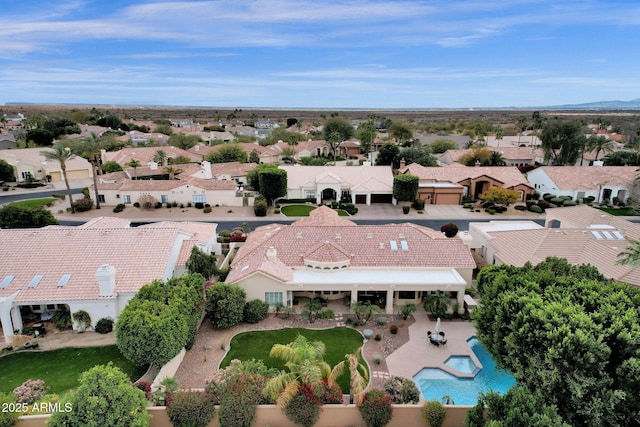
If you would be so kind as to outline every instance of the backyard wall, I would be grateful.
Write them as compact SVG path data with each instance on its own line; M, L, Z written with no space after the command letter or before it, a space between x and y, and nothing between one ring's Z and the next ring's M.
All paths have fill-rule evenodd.
M170 377L174 377L186 353L186 349L184 347L177 355L163 366L158 373L155 378L151 386L153 390L157 390L161 381L165 378Z
M365 426L356 405L324 405L319 420L313 427ZM393 412L393 418L387 427L426 427L427 424L422 417L422 405L394 405ZM268 425L282 427L293 427L297 426L288 420L280 408L274 405L264 405L258 407L253 425L257 427ZM443 427L462 427L468 410L471 406L445 406L447 411ZM152 417L149 427L173 427L167 416L166 407L153 407L148 409ZM45 427L48 416L37 415L21 417L15 427ZM217 418L218 409L216 409L216 415L208 427L220 427Z

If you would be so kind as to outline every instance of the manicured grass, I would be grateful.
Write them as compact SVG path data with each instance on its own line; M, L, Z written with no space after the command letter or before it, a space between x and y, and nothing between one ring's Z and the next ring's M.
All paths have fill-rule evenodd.
M56 198L41 198L39 199L33 199L21 201L14 202L11 204L24 208L36 208L43 207L47 205L56 201Z
M281 207L281 213L286 216L309 216L309 213L317 207L309 205L288 205ZM339 216L350 216L345 210L338 209L337 211Z
M0 383L0 392L12 392L14 388L18 386L28 379L40 379L44 381L49 393L59 394L78 386L78 379L81 373L97 365L106 364L110 361L124 372L134 381L144 374L147 368L138 368L126 359L125 359L116 346L80 348L67 348L49 351L37 352L21 352L5 356L0 358L0 370L2 379Z
M640 211L630 207L620 208L608 208L600 207L602 208L597 208L605 212L615 216L636 216L640 215Z
M321 341L325 343L325 353L324 360L332 367L345 359L345 355L352 353L363 345L363 336L355 330L343 327L324 330L314 330L295 328L247 332L236 335L231 341L231 349L221 363L221 368L226 367L233 359L246 360L255 359L263 361L267 367L285 369L282 360L269 357L269 352L274 344L287 344L295 340L299 333L311 341ZM343 391L348 393L349 387L348 368L338 380Z

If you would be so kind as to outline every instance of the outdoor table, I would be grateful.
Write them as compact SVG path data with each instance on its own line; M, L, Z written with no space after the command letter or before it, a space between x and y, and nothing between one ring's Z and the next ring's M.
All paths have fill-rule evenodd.
M445 337L439 334L434 333L430 335L429 338L431 341L440 343L441 342L445 339Z

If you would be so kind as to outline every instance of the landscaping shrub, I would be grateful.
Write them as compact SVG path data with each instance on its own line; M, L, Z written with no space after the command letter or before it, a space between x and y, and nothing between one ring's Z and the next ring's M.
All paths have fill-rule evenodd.
M335 315L333 310L329 309L324 309L317 314L317 318L322 319L333 319Z
M402 210L404 214L408 214L410 210L410 207L408 206L402 206Z
M349 317L348 316L345 320L345 324L348 326L349 326L353 324L353 319Z
M187 206L188 208L192 207L192 203L191 202L187 202Z
M393 334L397 334L398 330L398 326L394 324L390 326L390 333Z
M210 213L212 212L212 208L210 207L205 207L203 210L204 213Z
M379 354L374 354L373 356L373 360L376 365L380 365L382 363L383 359L383 357Z
M64 330L72 328L72 320L70 311L66 307L63 309L56 310L53 315L51 320L55 328L59 330Z
M446 410L443 405L439 402L435 401L428 401L424 403L422 411L423 417L427 423L431 427L441 427L443 423L446 414Z
M74 202L72 204L76 212L82 212L91 210L93 207L93 203L92 199L88 198L84 198L86 199L81 199Z
M392 412L391 399L382 390L372 389L365 394L362 402L357 406L363 419L368 427L384 427L390 422L393 414Z
M553 204L547 201L543 200L539 200L537 204L538 206L544 210L552 207L553 205Z
M556 195L554 194L548 193L544 193L542 199L543 197L543 200L548 202L551 199L556 197Z
M125 208L126 207L125 204L118 204L113 208L113 212L116 213L122 212Z
M110 333L113 329L113 325L114 323L113 319L109 318L103 318L99 319L94 328L95 332L102 334L105 334Z
M195 204L195 208L199 209L203 209L204 207L204 203L202 202L196 202Z
M134 202L133 205L134 207L138 208L140 207L140 203L138 202Z
M376 334L374 337L374 340L377 341L381 341L382 338L380 334Z
M167 409L167 415L174 426L179 427L206 427L213 418L215 410L214 400L206 392L196 391L177 391L171 395Z
M274 211L275 214L279 214L281 212L280 209L276 208Z
M530 212L538 213L542 213L543 212L542 208L538 205L532 205L529 209Z
M345 205L344 203L343 209L350 215L354 215L358 212L358 208L352 203L346 203Z
M12 407L8 405L16 403L14 396L10 393L0 393L0 404L4 410L0 410L0 427L10 427L14 425L18 420L18 419L21 414L20 412L12 412L8 410Z
M488 214L493 215L497 212L496 211L495 209L487 209Z
M527 210L527 206L523 205L517 205L513 207L515 208L513 209L521 211L525 211Z
M90 191L88 187L84 187L81 191L85 199L90 198Z
M558 206L560 206L563 204L564 200L564 199L560 197L550 198L549 202L554 204Z
M21 404L25 403L29 405L32 404L44 396L46 392L45 388L45 384L43 380L33 380L29 379L13 390L13 394L16 400L16 402Z
M254 299L245 303L243 317L245 322L250 323L257 323L266 318L268 314L269 304L265 302L258 299Z
M221 329L225 329L235 325L243 320L246 297L246 292L240 287L234 284L227 284L219 282L206 290L207 304L207 312L214 326Z
M321 400L313 393L313 389L307 385L303 385L298 388L298 393L294 395L285 408L284 412L289 420L304 427L311 427L318 421L320 413Z
M575 206L578 204L574 201L570 200L566 200L563 202L563 206Z
M420 392L414 382L410 379L399 377L393 377L384 383L384 389L391 399L394 404L417 404L420 399Z
M64 194L54 193L50 196L61 200L65 200L66 199L66 195Z
M171 207L178 207L178 205L177 201L173 201L171 205L173 206Z
M80 310L74 313L73 314L73 320L78 323L78 328L81 332L82 331L91 327L92 321L90 316L89 313L84 310Z
M162 208L163 205L162 202L158 201L157 203L156 201L155 208L155 209L159 209Z
M139 381L135 383L134 382L133 386L143 391L145 394L146 399L150 399L153 395L151 385L149 382L145 381Z
M453 223L450 222L443 225L442 225L440 230L446 237L451 238L455 237L457 234L459 230L457 225Z
M254 212L255 216L259 217L263 217L266 216L267 212L267 202L265 199L256 197L254 201Z
M38 182L25 182L27 183L22 183L15 185L18 187L28 189L40 187L44 186L46 185Z
M493 208L495 206L493 202L485 202L481 204L481 207L485 209Z
M423 199L418 199L413 202L413 208L417 210L424 210L425 204L425 200Z

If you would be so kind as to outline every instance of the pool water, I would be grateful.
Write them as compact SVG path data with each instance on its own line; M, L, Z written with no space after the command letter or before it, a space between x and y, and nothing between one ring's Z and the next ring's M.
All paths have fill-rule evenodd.
M476 405L478 393L492 390L504 395L515 383L515 378L507 372L497 369L496 365L488 351L474 338L469 339L468 343L483 367L474 378L459 378L437 368L425 368L414 376L414 381L420 390L422 397L426 400L442 401L443 396L449 396L455 405Z
M451 356L445 361L445 365L446 365L458 371L463 373L474 374L479 368L475 364L472 359L468 356Z

